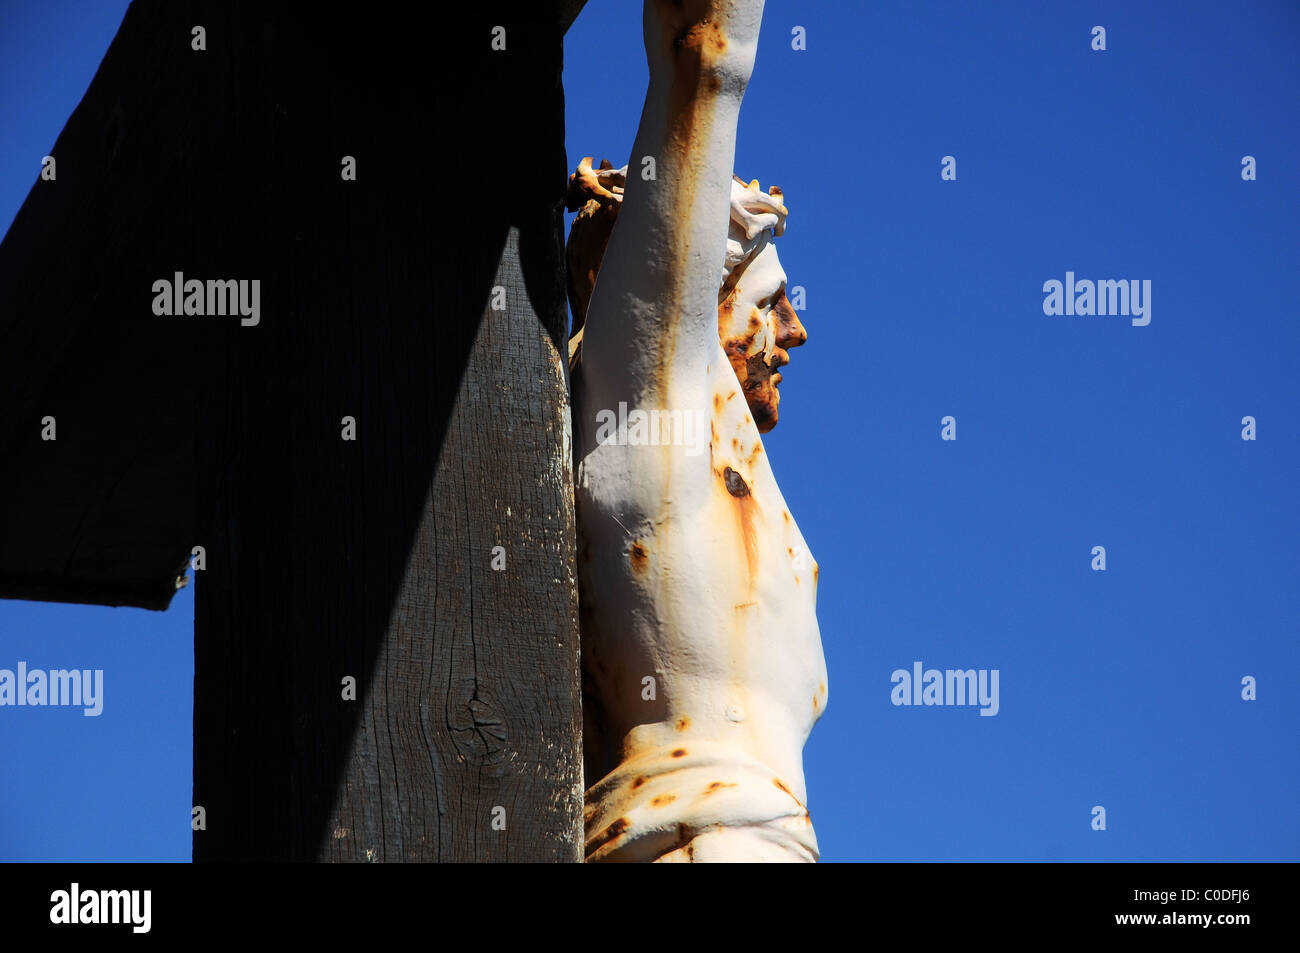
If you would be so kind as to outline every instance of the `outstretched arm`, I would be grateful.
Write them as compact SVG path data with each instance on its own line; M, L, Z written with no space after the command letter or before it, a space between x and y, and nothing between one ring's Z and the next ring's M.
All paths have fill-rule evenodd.
M706 367L716 353L718 291L725 251L737 118L753 65L764 0L644 0L644 31L650 83L628 170L621 212L607 248L587 315L583 344L585 385L602 406L616 406L620 400L639 407L707 406Z

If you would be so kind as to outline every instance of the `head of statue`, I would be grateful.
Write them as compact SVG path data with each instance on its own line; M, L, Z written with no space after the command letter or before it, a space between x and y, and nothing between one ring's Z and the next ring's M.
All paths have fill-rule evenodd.
M720 343L739 382L758 430L765 434L778 423L780 369L790 361L788 350L805 343L807 335L786 294L786 280L773 240L783 234L787 211L779 187L761 191L757 180L747 183L733 176L730 198L730 218L718 298L718 331ZM573 334L579 335L608 239L621 206L627 166L615 170L606 159L594 170L588 157L570 178L568 209L580 211L572 226L566 250L569 298L574 319Z

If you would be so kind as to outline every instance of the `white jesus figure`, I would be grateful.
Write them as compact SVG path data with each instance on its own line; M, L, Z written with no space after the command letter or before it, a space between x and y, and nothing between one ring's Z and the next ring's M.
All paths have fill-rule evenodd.
M803 743L827 704L827 679L815 609L818 569L777 485L760 436L777 423L779 370L807 336L785 294L786 280L772 240L783 232L786 212L781 193L733 178L736 120L755 57L763 0L645 0L644 27L650 82L628 169L593 169L585 159L571 182L571 204L586 203L570 241L571 296L580 333L574 341L572 386L584 692L584 765L586 776L586 856L589 861L816 861L819 852L807 809L802 759ZM687 421L704 421L704 437L694 439ZM611 436L610 414L627 418Z

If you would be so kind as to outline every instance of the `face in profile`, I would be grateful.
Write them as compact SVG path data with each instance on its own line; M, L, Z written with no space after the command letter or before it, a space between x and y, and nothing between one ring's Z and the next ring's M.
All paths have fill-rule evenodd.
M719 294L725 294L718 311L719 339L740 384L759 433L767 433L777 424L781 368L790 363L789 349L804 344L807 335L786 294L786 278L772 241L783 234L787 212L782 191L774 186L763 192L757 183L733 177L724 282ZM616 169L605 159L597 171L587 156L570 178L567 209L578 210L567 243L569 298L574 318L574 330L570 345L570 362L578 359L581 331L601 261L622 203L627 167Z
M789 349L802 345L808 339L805 330L786 295L786 278L773 243L764 235L760 249L745 268L718 310L718 325L721 344L738 379L759 433L768 433L777 423L780 396L777 387L783 377L779 370L790 362Z

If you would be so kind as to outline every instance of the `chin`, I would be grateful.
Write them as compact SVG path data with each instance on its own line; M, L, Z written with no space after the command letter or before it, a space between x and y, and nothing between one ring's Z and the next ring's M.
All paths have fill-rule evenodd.
M767 433L775 427L778 421L778 407L780 398L775 386L768 384L760 392L753 394L748 402L750 411L756 426L761 434Z

